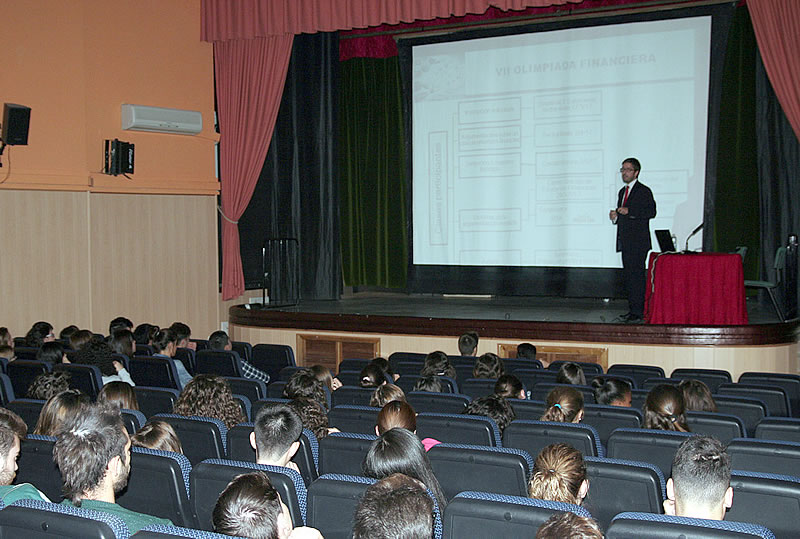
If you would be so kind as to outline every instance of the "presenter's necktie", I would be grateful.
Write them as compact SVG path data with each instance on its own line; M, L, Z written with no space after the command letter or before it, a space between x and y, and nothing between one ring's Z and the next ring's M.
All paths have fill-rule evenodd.
M626 185L625 190L625 194L622 203L622 207L626 207L626 205L628 197L630 187Z

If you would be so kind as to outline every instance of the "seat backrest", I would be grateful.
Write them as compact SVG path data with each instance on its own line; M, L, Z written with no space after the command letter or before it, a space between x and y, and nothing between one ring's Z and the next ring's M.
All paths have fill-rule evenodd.
M189 500L189 478L192 467L188 459L182 454L139 447L131 447L130 472L126 489L117 494L116 502L129 510L168 519L178 526L197 527L197 522Z
M5 406L9 402L13 401L15 398L13 387L11 380L8 375L4 373L0 373L0 405ZM1 361L6 358L0 358L0 362Z
M265 344L255 344L252 349L252 355L251 362L253 366L270 375L271 380L277 380L280 369L289 365L296 365L293 351L291 347L287 345Z
M800 418L765 417L757 426L755 432L755 437L759 439L788 441L795 442L800 442Z
M417 433L420 439L431 438L444 442L462 444L491 446L498 447L502 446L501 434L495 422L489 417L458 414L449 414L424 412L417 415Z
M33 539L60 538L113 539L127 539L130 535L130 530L121 518L106 513L37 500L26 499L17 501L0 511L0 537L23 537Z
M250 462L209 459L201 462L193 467L190 477L190 500L198 521L199 529L213 530L211 515L219 495L236 475L260 470L267 474L273 486L279 493L282 501L287 505L294 526L304 526L306 514L306 487L300 474L294 470L285 467L261 465Z
M530 359L508 358L502 358L505 372L510 374L517 369L541 369L542 365L540 361L536 359L532 360Z
M641 387L645 380L649 378L663 378L666 376L662 367L649 365L621 364L616 364L609 367L607 371L608 375L621 375L631 377L635 382L637 387Z
M659 467L666 478L670 476L672 463L676 451L686 438L690 437L692 433L686 433L648 429L618 429L610 434L607 446L606 457L627 460L649 462Z
M721 384L732 383L732 378L729 372L725 370L717 369L681 368L677 368L672 371L670 377L680 380L687 379L695 379L703 382L708 386L712 393L717 393L717 390Z
M800 443L783 441L763 440L747 438L738 438L731 441L728 446L727 451L731 457L732 469L738 470L796 476L800 478Z
M236 352L224 350L202 350L196 352L196 364L195 369L197 374L214 374L225 377L243 377L241 365L241 360Z
M653 378L648 378L642 383L640 387L644 390L648 392L657 385L664 384L668 384L677 386L680 382L680 379L675 378L671 378L651 377Z
M193 416L188 417L175 414L156 414L153 418L165 420L173 427L181 443L185 455L193 466L205 459L218 458L225 458L226 450L227 429L222 421L213 418Z
M734 415L708 412L702 412L690 411L686 413L687 422L692 433L713 436L725 444L734 438L744 437L746 434L746 429L742 419Z
M347 475L362 475L362 463L372 442L378 436L365 434L347 433L331 433L319 442L319 471L320 475L333 473Z
M547 400L547 396L555 387L570 387L581 392L584 398L584 404L591 404L595 403L594 392L590 386L586 386L566 384L562 384L545 382L541 382L533 386L530 395L531 399L536 400L545 401Z
M353 516L360 500L367 488L378 480L359 476L335 474L325 474L308 487L307 497L307 525L319 530L325 539L351 539L353 526Z
M631 407L638 410L642 410L643 406L646 401L649 391L642 389L632 389L631 394Z
M195 345L195 349L198 351L209 349L209 341L206 339L189 339L189 341Z
M587 404L584 408L584 415L582 423L593 426L599 433L601 443L605 445L612 431L618 428L640 428L643 420L642 414L640 410L630 407L625 407L594 404Z
M97 366L72 363L67 364L58 364L53 367L53 371L64 371L69 373L70 377L70 387L76 389L80 390L89 396L92 400L96 400L98 394L103 386L102 375L100 370Z
M449 413L461 414L469 402L469 397L460 394L442 393L436 393L420 391L416 392L410 392L405 395L408 402L414 409L417 413L424 412Z
M160 413L171 413L179 397L179 390L172 388L156 387L136 385L134 389L141 412L148 418Z
M297 464L304 481L306 485L310 485L319 475L317 470L318 460L318 443L316 438L310 430L304 429L301 435L299 448L292 460ZM228 431L227 442L228 450L227 459L232 460L251 462L256 462L256 453L250 442L250 433L253 432L254 426L252 422L238 424Z
M738 382L742 384L775 385L782 387L785 390L790 402L791 412L792 417L800 417L800 375L796 374L758 372L746 372L740 376Z
M181 385L173 359L164 357L134 356L130 362L130 376L137 385L178 389L182 389Z
M714 398L719 413L733 415L742 419L748 436L754 436L756 427L761 420L767 415L767 406L762 400L736 395L730 395L716 394Z
M341 361L338 366L338 372L347 371L355 371L359 372L365 367L373 360L369 359L356 359L348 358Z
M578 515L591 518L591 514L585 509L576 505L521 497L471 491L466 491L459 494L448 503L443 516L443 538L448 539L459 539L467 537L481 537L485 538L500 537L533 537L540 526L555 514L569 511Z
M735 395L762 400L767 406L767 415L772 416L789 417L791 409L790 402L785 390L781 386L776 386L757 384L721 384L718 389L718 394L723 395Z
M598 432L591 425L581 424L526 420L514 420L506 428L503 434L503 446L525 450L535 458L544 447L557 443L565 443L570 445L586 456L605 456Z
M364 388L353 386L343 386L332 393L332 403L333 407L341 405L354 405L369 406L370 398L374 392L374 388Z
M348 405L339 405L334 407L328 412L329 425L338 429L343 432L349 432L367 434L371 434L375 433L378 413L382 410L380 408L368 406Z
M540 420L546 409L546 403L543 401L524 399L506 399L512 407L515 413L515 419L520 420Z
M676 538L681 537L711 539L740 539L758 537L765 539L776 539L773 533L768 529L755 524L729 521L720 521L647 513L625 512L615 517L606 534L606 539L626 539L634 537L663 538Z
M482 397L490 395L494 393L494 387L497 381L496 379L476 378L469 378L460 382L459 387L462 394L469 396L472 400Z
M396 362L396 366L397 367L393 366L393 372L400 375L402 379L402 377L414 375L419 375L421 371L424 366L424 361L405 360Z
M250 343L242 341L231 341L232 350L238 353L241 358L246 361L251 361L252 355L252 346Z
M33 347L25 346L14 346L15 355L18 360L35 360L38 352L38 347Z
M557 360L550 363L548 370L554 371L558 372L565 363L575 363L581 367L587 380L595 376L604 374L602 366L596 363L575 361Z
M453 366L456 372L456 379L459 384L459 388L466 380L473 378L473 374L474 366L472 363L454 363Z
M360 371L351 371L347 370L345 371L340 371L336 376L342 385L349 386L358 386L360 379Z
M395 383L407 394L412 392L417 382L422 377L416 374L412 375L407 375L403 374ZM444 376L440 376L439 379L441 386L441 391L444 393L459 393L459 386L455 379ZM346 383L342 378L342 384Z
M252 403L267 397L267 386L263 381L240 377L226 377L233 393L247 397L250 401Z
M176 349L174 357L175 360L182 362L187 371L191 374L194 375L196 371L196 351L189 348L185 348L181 347Z
M26 397L29 386L35 377L44 373L50 372L51 368L49 363L42 361L18 359L8 364L7 371L14 391L14 395L18 398L22 398Z
M286 381L279 381L275 380L268 383L267 390L268 398L283 398L283 391L286 385Z
M134 352L134 356L151 356L155 353L155 349L150 345L138 343L136 345L136 349Z
M556 379L558 375L557 371L552 371L545 369L539 369L519 368L521 369L516 369L511 373L514 375L520 380L528 391L531 391L534 386L538 383L556 383Z
M389 355L388 359L395 373L399 372L396 366L397 363L401 361L412 361L420 363L424 363L427 356L427 353L403 352L395 352Z
M229 539L230 536L204 530L175 526L159 525L153 524L141 528L135 535L136 539L169 539L177 537L183 538L206 539Z
M659 513L663 512L663 501L666 495L665 479L661 470L653 464L643 462L593 457L584 457L590 489L581 506L590 511L602 529L607 529L613 517L622 511L635 511Z
M46 436L29 434L25 440L21 441L17 475L15 480L15 484L29 483L33 484L53 502L59 502L62 497L62 478L59 470L53 460L52 451L56 438L51 436Z
M46 401L37 399L18 398L6 404L6 408L18 414L26 423L28 427L28 434L32 433L35 428L40 413Z
M253 421L252 411L252 406L251 402L249 398L243 395L235 394L235 392L232 396L239 404L243 415L246 419L246 421Z
M486 492L526 497L528 493L528 480L533 469L533 457L525 451L517 449L442 443L432 447L427 454L434 472L447 499L451 499L460 492L475 489Z
M734 503L725 516L727 520L755 523L770 528L778 539L796 537L800 520L800 478L773 474L748 472L733 470L731 477L731 486L734 491Z
M146 418L143 413L138 410L120 409L122 418L129 436L131 436L146 424Z
M291 365L283 367L280 371L279 370L278 379L287 383L292 376L299 371L307 370L307 368L302 366Z

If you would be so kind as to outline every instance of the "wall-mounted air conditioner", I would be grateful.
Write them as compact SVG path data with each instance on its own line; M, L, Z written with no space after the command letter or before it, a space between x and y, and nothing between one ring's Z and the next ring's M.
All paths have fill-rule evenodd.
M202 131L202 114L198 111L183 110L130 104L122 104L121 109L122 129L163 133L195 135Z

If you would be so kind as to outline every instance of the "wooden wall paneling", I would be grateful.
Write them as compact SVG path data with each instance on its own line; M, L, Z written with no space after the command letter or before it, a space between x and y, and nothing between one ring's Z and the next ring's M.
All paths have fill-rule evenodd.
M319 334L297 333L295 353L298 365L304 365L308 366L318 364L328 367L334 372L338 372L338 365L344 359L371 359L380 355L380 337L347 336L327 334Z

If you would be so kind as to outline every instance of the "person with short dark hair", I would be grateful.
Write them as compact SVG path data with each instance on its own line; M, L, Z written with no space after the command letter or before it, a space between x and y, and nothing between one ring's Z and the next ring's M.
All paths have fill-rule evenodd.
M472 356L476 355L479 340L479 336L477 332L471 331L461 335L458 340L458 346L460 355L465 356Z
M579 364L572 362L568 362L561 365L556 378L556 383L564 384L579 385L586 386L586 381L583 369Z
M153 336L161 329L158 326L147 323L137 325L133 332L134 338L137 344L146 345L152 345Z
M69 363L62 344L56 341L43 343L36 353L36 361L43 361L49 364L51 368L55 365L65 363Z
M505 398L497 395L490 395L476 399L470 402L462 413L468 415L485 416L491 418L497 425L502 435L505 429L516 417L514 410Z
M375 388L387 383L387 380L383 370L377 364L370 363L362 369L359 375L359 386L363 388Z
M297 452L300 446L300 440L303 429L302 419L292 407L284 404L268 404L260 408L255 418L253 431L250 435L250 443L256 452L256 463L261 464L287 467L299 472L298 465L291 460Z
M517 345L516 353L518 359L522 359L537 360L537 355L536 357L537 351L536 346L530 343L525 342Z
M563 513L557 513L550 517L538 530L535 539L603 539L604 535L598 525L592 518L579 516L568 511Z
M90 330L81 329L73 333L69 338L69 345L72 350L79 350L95 336Z
M134 326L132 321L125 317L120 316L113 319L109 324L109 331L108 336L113 337L117 331L124 330L133 330Z
M430 539L433 533L434 517L434 502L419 482L411 478L398 473L381 480L367 488L356 509L354 517L353 539Z
M179 348L188 348L196 351L197 344L191 341L191 329L187 324L180 322L175 322L168 328L175 334L176 340L176 346Z
M682 392L678 387L668 384L658 384L652 388L648 394L642 409L644 417L643 428L684 432L690 432L685 413L685 406Z
M151 345L155 351L153 357L170 358L175 366L181 387L185 387L193 378L186 369L182 361L174 359L175 354L178 347L178 339L175 332L170 329L160 329L152 336Z
M21 499L35 499L50 502L48 498L31 484L27 483L12 485L18 469L17 460L19 456L21 441L25 439L27 434L27 425L17 414L4 408L0 408L0 501L7 505Z
M121 329L114 332L109 341L109 344L114 353L126 356L129 359L133 358L136 348L136 342L133 333L128 329Z
M516 376L509 374L504 374L498 378L493 390L495 394L504 398L522 399L526 399L526 393L522 383Z
M43 321L35 322L26 335L25 340L26 346L36 348L40 347L45 342L49 342L55 340L55 335L53 332L53 326L47 322Z
M592 380L592 386L596 403L603 405L609 405L623 407L630 407L632 399L632 389L630 384L626 381L616 378L598 376Z
M71 336L72 335L79 330L78 326L74 325L68 325L61 330L59 334L59 339L68 341Z
M210 335L208 340L210 349L218 351L233 351L232 343L228 335L225 331L217 330ZM239 357L243 376L248 379L259 380L269 384L270 375L255 367L244 358Z
M61 473L64 483L63 490L65 497L63 504L107 513L123 519L132 534L148 524L172 525L171 521L126 509L116 503L116 494L126 486L130 470L130 452L131 442L118 409L104 404L92 404L84 407L81 413L71 418L58 436L53 448L53 458Z
M97 366L101 372L102 381L103 385L113 381L119 381L127 383L133 387L135 384L122 363L114 359L113 352L110 346L100 337L93 337L90 341L85 344L77 351L73 357L74 364L84 364Z
M212 512L212 523L215 532L233 536L255 539L322 539L320 532L316 528L304 527L294 528L287 508L265 473L260 471L237 475L221 493Z
M381 369L383 373L385 378L390 381L395 381L399 379L400 375L394 373L390 363L386 358L380 357L376 357L371 360L370 364L374 365Z
M472 374L474 378L480 378L497 379L505 373L503 361L496 354L492 353L483 354L475 360Z
M730 485L731 473L731 459L723 444L714 437L696 435L685 440L678 449L672 462L672 475L667 482L667 499L664 503L665 514L714 520L723 520L727 509L732 506L733 490Z

